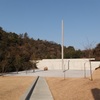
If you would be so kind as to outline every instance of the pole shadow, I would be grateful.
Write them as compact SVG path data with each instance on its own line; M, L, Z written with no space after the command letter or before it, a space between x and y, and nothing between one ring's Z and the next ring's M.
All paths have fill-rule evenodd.
M100 100L100 89L96 88L92 89L91 91L94 98L94 100Z

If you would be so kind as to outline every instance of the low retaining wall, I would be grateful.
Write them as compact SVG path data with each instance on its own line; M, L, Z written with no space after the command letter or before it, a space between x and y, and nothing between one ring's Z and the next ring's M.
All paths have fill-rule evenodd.
M90 70L90 64L89 59L64 59L64 66L65 70L69 69L70 70L84 70L84 66L86 70ZM48 70L62 70L63 69L62 66L62 59L42 59L44 60L39 60L37 64L37 67L42 70L44 70L45 67L48 67ZM96 70L94 69L100 66L100 61L91 61L91 64L92 70Z

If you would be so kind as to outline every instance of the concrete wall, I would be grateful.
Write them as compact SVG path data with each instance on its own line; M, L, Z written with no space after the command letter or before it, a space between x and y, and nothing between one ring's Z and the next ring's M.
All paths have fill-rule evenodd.
M67 69L72 70L84 70L85 67L87 71L88 70L90 69L90 64L89 59L64 59L64 66L65 70L69 70ZM45 68L43 67L48 67L49 70L61 70L62 68L62 59L42 59L44 60L39 60L37 64L37 67L42 70ZM92 69L93 70L98 67L99 67L100 63L100 61L91 61L91 65Z

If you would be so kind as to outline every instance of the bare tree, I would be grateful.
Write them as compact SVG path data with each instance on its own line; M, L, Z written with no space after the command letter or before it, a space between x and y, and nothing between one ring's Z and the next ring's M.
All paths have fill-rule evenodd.
M4 72L5 73L7 69L8 61L6 60L4 60L0 62L1 72L2 72L1 75L4 76Z
M84 49L85 57L91 58L92 57L94 57L93 52L93 50L95 43L94 41L90 42L87 38L87 44L83 45L83 46L85 50Z
M36 68L37 70L37 65L38 61L36 60L30 60L30 61L32 64L32 66L33 71L34 73Z
M18 72L21 66L21 58L18 54L15 58L14 65L17 73L18 75Z

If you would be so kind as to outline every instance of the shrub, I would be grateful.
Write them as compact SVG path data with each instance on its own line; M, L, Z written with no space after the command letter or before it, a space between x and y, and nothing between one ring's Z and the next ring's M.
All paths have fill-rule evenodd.
M44 71L48 70L48 67L44 67Z

